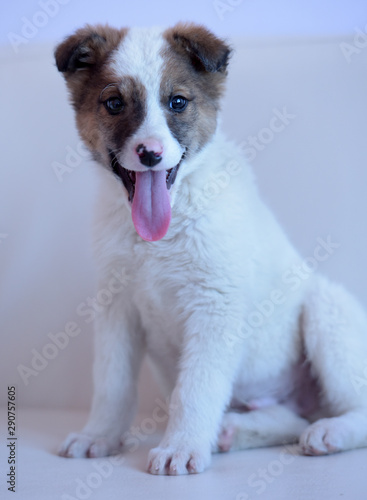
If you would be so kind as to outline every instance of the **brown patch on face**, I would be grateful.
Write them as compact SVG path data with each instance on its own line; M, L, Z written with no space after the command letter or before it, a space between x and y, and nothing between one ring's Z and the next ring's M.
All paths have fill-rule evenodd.
M63 73L70 91L71 101L76 112L76 119L79 133L96 160L109 164L109 150L115 151L121 149L126 139L132 135L142 122L146 113L145 107L146 97L145 89L142 84L133 78L116 75L112 70L110 64L111 56L127 33L126 29L117 30L108 26L88 26L79 30L56 48L55 55L57 67ZM121 110L111 109L108 105L110 101L117 103L122 102Z
M104 143L107 148L114 151L121 150L126 141L139 127L145 118L146 112L146 88L136 79L129 76L120 78L117 85L110 85L102 91L99 99L99 103L97 115L98 122L101 132L104 131ZM106 104L108 100L120 97L123 104L122 111L116 115L111 115L106 109Z
M58 70L63 73L71 92L72 102L76 110L85 98L83 90L85 85L89 80L92 74L100 73L103 67L106 63L111 52L116 49L127 32L125 29L118 30L107 25L103 26L102 25L92 26L88 25L78 30L72 35L66 39L55 49L55 59Z
M109 151L117 152L122 149L124 144L140 126L146 114L146 92L144 86L139 82L131 77L123 77L117 78L107 68L98 75L93 75L91 86L87 88L88 96L76 114L78 128L81 136L88 146L93 152L96 160L110 164ZM123 106L121 110L115 114L108 109L108 101L120 100Z
M203 27L192 24L179 24L163 34L168 43L162 55L166 62L161 83L161 103L167 110L167 121L171 131L180 144L188 148L188 155L199 150L206 144L213 134L216 128L219 101L224 90L224 85L227 74L226 70L231 49L223 42ZM169 109L170 98L177 95L185 97L189 101L186 109L181 114Z

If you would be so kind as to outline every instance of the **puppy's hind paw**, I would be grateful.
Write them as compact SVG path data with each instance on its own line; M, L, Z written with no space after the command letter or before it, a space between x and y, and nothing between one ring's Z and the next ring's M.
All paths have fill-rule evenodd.
M317 456L335 453L341 451L345 448L344 443L344 432L343 425L338 422L336 418L326 418L317 421L305 429L300 439L300 444L302 451L305 455Z

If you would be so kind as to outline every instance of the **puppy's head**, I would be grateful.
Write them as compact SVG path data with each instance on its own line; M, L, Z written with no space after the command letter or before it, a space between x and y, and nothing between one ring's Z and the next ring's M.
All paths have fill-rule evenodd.
M223 90L230 50L226 44L201 26L189 24L180 24L171 29L163 31L155 29L114 29L108 26L88 26L76 32L57 47L55 53L57 68L64 74L75 110L79 132L95 159L114 172L122 180L127 207L131 207L133 223L140 236L145 240L154 241L161 239L167 232L171 217L172 193L185 175L185 163L206 145L215 132L220 98Z

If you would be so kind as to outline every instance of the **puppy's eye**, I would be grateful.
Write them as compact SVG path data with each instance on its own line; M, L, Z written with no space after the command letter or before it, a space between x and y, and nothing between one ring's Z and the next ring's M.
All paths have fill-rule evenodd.
M124 106L124 104L121 98L117 97L113 97L108 99L104 102L105 107L110 114L114 115L119 113L123 110Z
M181 112L185 110L187 106L188 102L188 100L184 97L179 95L171 98L169 105L172 110L176 112Z

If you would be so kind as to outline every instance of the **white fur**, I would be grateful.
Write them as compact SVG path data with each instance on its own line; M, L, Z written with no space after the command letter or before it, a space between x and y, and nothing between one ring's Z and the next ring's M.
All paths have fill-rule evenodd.
M147 138L153 138L159 141L163 146L162 160L154 170L167 170L176 166L179 162L184 150L170 132L160 102L159 91L164 60L160 54L164 45L160 29L153 29L148 31L140 28L131 28L119 49L115 52L112 67L116 74L122 74L133 77L143 84L147 92L147 115L141 126L128 141L122 153L117 156L120 164L131 170L144 171L145 167L141 164L135 151L137 146Z
M322 278L311 276L295 285L287 277L291 268L302 261L269 210L260 199L249 167L244 161L241 151L217 132L211 142L193 159L183 163L172 192L173 216L167 236L154 244L143 241L136 233L126 206L126 193L122 183L107 171L100 169L100 195L96 211L95 249L100 289L105 288L114 273L124 268L127 273L127 285L100 314L96 326L95 394L90 418L82 433L73 435L64 443L61 453L68 456L101 456L117 450L131 423L136 403L136 380L143 355L146 349L159 370L162 385L171 397L171 410L166 432L160 446L150 452L148 469L153 474L180 474L202 471L210 464L211 449L217 449L218 435L233 436L235 441L226 444L228 449L270 445L293 441L300 437L305 454L321 454L366 445L367 391L358 391L353 381L355 376L362 377L367 357L367 322L364 312L345 291ZM142 50L160 74L159 39L132 34L115 56L115 69L139 76L149 90L150 113L143 134L150 134L157 116L157 130L166 138L167 131L156 105L159 82L142 65L138 52ZM303 354L310 363L313 375L319 380L322 393L317 410L324 418L310 425L297 415L297 406L292 395L295 389L294 373L300 368ZM284 298L258 326L249 326L248 319L277 290L281 290ZM231 400L241 404L254 400L259 408L251 413L223 415ZM209 188L218 184L218 179L226 180L217 191ZM273 407L261 408L273 401L278 402ZM315 411L308 419L318 420Z

